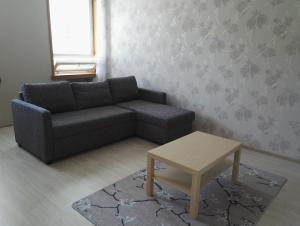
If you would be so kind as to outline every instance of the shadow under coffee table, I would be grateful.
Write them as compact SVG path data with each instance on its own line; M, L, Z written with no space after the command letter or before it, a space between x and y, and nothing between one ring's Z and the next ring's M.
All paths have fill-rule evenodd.
M231 140L208 134L200 132L195 132L169 143L149 151L147 156L148 160L147 167L147 195L153 196L153 180L155 179L189 195L190 195L190 217L195 219L198 215L200 192L202 186L217 176L227 168L233 164L232 179L235 184L238 180L241 149L241 143L236 141ZM168 169L158 173L154 173L154 163L155 159L168 165ZM229 155L234 153L234 162L228 162L226 159Z

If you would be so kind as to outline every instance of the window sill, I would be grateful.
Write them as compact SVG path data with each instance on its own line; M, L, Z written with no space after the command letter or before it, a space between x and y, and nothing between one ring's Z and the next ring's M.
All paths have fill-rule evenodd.
M96 73L58 73L60 74L56 73L52 76L52 80L74 80L79 79L94 78L96 77Z

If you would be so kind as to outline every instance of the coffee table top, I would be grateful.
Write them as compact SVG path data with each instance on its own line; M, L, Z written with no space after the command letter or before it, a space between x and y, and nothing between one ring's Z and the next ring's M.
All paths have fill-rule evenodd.
M161 161L190 173L200 173L204 172L221 161L229 155L240 149L241 143L236 141L223 138L205 133L197 131L188 135L171 142L149 151L148 154L155 159Z

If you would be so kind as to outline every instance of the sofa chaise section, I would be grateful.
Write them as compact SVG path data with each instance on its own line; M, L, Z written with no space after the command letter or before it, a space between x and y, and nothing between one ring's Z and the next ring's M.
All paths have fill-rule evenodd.
M135 112L137 121L136 130L136 135L141 137L158 143L163 144L188 134L192 131L192 123L195 118L195 112L190 111L179 108L166 105L166 93L143 89L139 89L136 82L135 77L130 77L107 79L112 93L113 101L116 105Z
M154 103L142 100L133 100L135 101L123 102L118 104L118 106L134 111L136 114L137 123L136 130L136 134L141 137L151 140L158 143L163 144L180 137L186 135L191 132L192 128L192 123L195 117L194 112L175 107L170 106L161 104Z

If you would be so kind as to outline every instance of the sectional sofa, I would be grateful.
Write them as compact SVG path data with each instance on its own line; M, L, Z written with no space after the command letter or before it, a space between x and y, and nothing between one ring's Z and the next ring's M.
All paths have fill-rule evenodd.
M129 77L113 78L103 82L70 82L24 84L20 93L20 99L11 100L16 143L24 149L46 163L50 163L56 160L81 152L92 149L135 135L158 143L163 144L190 133L192 129L192 123L195 117L194 112L166 105L166 93L138 88L134 75Z

